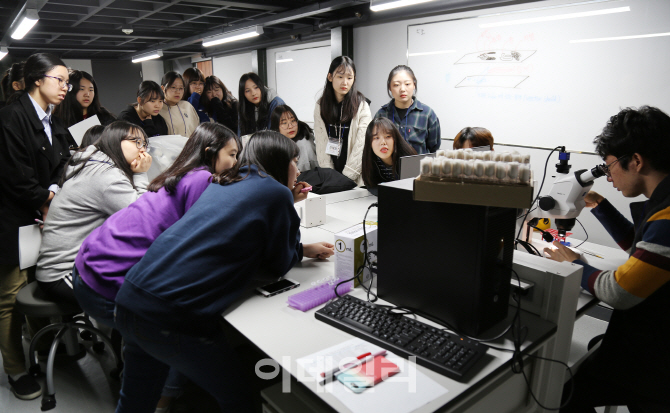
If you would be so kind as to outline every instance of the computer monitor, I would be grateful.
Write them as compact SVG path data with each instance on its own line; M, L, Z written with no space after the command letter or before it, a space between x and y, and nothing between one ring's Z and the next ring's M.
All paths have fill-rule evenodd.
M377 285L379 297L398 306L414 307L425 317L441 324L448 323L460 333L475 337L505 319L508 309L516 209L420 201L413 200L413 179L407 179L379 185L378 263Z

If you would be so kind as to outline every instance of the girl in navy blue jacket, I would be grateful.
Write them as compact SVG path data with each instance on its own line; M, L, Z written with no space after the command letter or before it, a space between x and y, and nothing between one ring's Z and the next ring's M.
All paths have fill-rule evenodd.
M227 345L219 322L222 313L247 287L250 277L260 270L278 277L285 275L302 257L325 258L333 254L333 244L320 243L303 246L300 242L300 220L293 206L295 201L307 198L299 191L308 184L296 181L299 172L296 163L299 152L296 143L276 132L264 131L252 135L237 166L215 178L216 184L211 184L183 217L156 239L142 259L128 273L116 299L116 325L126 341L123 385L117 412L153 412L169 367L175 368L215 397L224 412L252 412L247 385L241 380L234 353Z

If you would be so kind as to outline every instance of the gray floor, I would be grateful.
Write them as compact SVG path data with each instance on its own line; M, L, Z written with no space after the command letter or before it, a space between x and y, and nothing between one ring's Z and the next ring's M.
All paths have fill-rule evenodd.
M57 357L54 368L54 382L57 407L50 411L55 413L62 412L74 413L81 412L112 413L115 409L120 387L120 382L109 377L109 372L115 367L113 359L106 350L102 355L98 355L88 347L86 356L78 360L69 359L65 356ZM30 401L25 401L17 399L10 390L6 374L0 374L0 413L8 413L39 412L41 405L41 397ZM46 383L44 378L38 379L44 391L46 391ZM46 363L40 363L43 371L46 371ZM24 339L24 347L27 355L28 345Z

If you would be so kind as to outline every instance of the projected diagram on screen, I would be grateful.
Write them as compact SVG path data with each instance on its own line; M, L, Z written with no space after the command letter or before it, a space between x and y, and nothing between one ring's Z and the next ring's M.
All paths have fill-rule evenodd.
M512 63L521 63L535 54L536 50L491 50L468 53L453 64L499 63L501 64ZM526 75L474 75L472 76L467 76L455 86L456 88L463 87L492 87L515 88L529 77Z

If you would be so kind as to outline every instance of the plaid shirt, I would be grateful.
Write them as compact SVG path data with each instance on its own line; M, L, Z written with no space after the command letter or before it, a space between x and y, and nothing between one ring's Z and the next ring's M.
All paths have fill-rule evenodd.
M441 133L439 120L435 113L431 108L415 99L413 103L408 109L405 117L401 120L395 107L393 98L389 103L381 107L374 118L383 117L392 120L405 140L416 150L417 154L432 153L436 152L439 148L441 143Z

